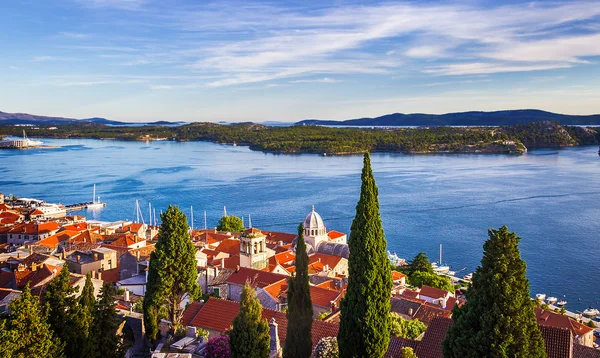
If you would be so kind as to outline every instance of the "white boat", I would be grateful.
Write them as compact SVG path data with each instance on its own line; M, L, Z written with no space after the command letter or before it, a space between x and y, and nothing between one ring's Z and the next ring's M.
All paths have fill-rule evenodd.
M449 271L445 273L446 275L451 276L455 276L456 272L454 271Z
M100 197L99 195L96 200L96 196L96 184L94 184L93 191L93 198L92 202L86 205L86 208L89 209L97 209L102 208L106 205L105 204L100 201Z
M587 317L594 317L599 315L600 313L600 311L597 309L589 307L590 308L588 308L582 312L583 315Z
M546 294L541 293L537 293L539 294L536 294L536 298L537 300L542 301L546 299Z
M561 300L557 302L557 306L562 306L560 307L567 305L567 301L565 300Z
M450 268L448 265L444 265L442 259L442 244L440 244L439 263L432 263L432 267L434 272L438 274L446 274L450 272Z
M462 278L467 281L471 281L473 276L473 273L470 273L466 275Z
M548 297L547 299L547 303L549 304L553 304L557 302L558 299L555 297Z

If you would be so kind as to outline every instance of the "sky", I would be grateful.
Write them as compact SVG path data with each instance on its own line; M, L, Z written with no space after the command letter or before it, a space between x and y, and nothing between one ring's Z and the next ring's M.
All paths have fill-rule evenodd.
M390 113L444 113L462 111L536 108L566 114L600 114L600 1L384 1L267 1L115 0L13 0L0 3L0 111L80 118L101 117L124 121L279 121L288 122L306 119L346 119L378 116Z

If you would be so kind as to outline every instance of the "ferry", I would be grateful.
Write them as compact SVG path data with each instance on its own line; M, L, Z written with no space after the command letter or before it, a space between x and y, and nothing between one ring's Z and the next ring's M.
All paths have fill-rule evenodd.
M19 149L39 146L43 144L41 141L29 139L26 135L25 130L23 130L23 139L4 139L0 140L0 148L14 148Z

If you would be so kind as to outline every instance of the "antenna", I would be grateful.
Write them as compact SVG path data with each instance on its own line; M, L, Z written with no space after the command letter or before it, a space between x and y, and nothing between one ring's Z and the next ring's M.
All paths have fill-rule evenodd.
M224 206L224 216L227 216L226 206Z
M204 210L204 228L206 231L207 227L207 221L206 210Z
M252 223L250 213L248 218L249 222L249 228L252 228Z

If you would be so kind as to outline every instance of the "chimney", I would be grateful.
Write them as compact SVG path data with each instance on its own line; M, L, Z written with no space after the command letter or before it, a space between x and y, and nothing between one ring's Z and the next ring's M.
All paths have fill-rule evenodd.
M98 255L99 254L95 253L93 255L93 260L96 261L98 260Z
M36 271L37 269L37 265L34 263L32 263L31 267L31 271Z
M138 249L136 252L136 260L139 261L140 259L140 253Z
M275 318L271 318L269 322L270 332L269 331L270 337L270 350L269 357L281 357L281 348L278 333L278 325L275 320Z
M81 258L81 256L79 255L77 255L76 258L78 264L80 264Z
M412 317L414 312L413 309L414 308L408 308L408 315Z
M220 265L221 269L225 268L224 263L224 258L222 258L221 261Z
M99 271L97 273L97 278L98 280L102 280L102 273L103 272Z
M440 304L443 309L446 309L447 307L447 297L445 296L440 299Z
M130 301L130 297L129 292L127 288L125 288L124 295L124 300L125 302L129 302Z

